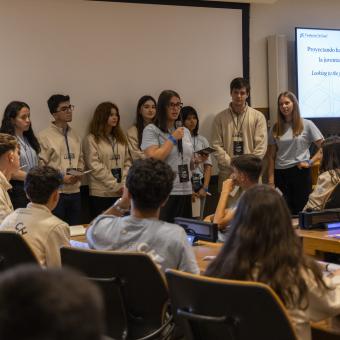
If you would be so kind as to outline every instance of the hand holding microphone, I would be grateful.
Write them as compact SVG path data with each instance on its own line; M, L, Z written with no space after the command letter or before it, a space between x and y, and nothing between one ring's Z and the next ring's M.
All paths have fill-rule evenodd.
M176 129L173 133L172 135L177 141L178 152L181 153L183 153L183 148L182 139L184 136L184 129L182 126L182 122L180 121L176 121L175 124Z

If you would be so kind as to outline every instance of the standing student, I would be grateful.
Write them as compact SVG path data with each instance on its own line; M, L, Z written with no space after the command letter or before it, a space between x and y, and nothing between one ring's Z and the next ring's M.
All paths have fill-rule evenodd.
M251 154L263 158L267 149L267 126L265 117L262 113L250 107L246 101L250 93L250 86L248 81L243 78L234 78L230 84L230 90L231 102L228 108L219 113L214 120L212 132L212 146L218 151L214 153L218 163L219 173L219 192L222 188L223 181L228 178L232 172L230 165L231 157L247 154Z
M156 114L156 102L154 98L148 95L145 95L139 99L137 106L136 115L136 123L127 130L127 136L128 145L132 160L140 159L144 159L146 157L144 153L141 149L142 137L145 126L153 122Z
M207 193L209 192L209 186L211 175L212 166L211 157L209 156L207 160L202 163L197 165L193 170L191 179L193 187L193 200L198 199L200 200L200 217L202 220L203 216L204 210ZM183 124L190 132L192 139L194 153L205 148L209 147L209 143L206 138L198 133L199 127L199 120L197 112L192 106L186 106L181 109L181 117Z
M0 228L2 230L16 231L25 239L32 249L42 266L61 266L60 249L63 246L70 246L70 236L69 227L65 222L54 216L51 212L57 205L59 197L59 188L62 183L62 176L58 171L48 166L33 167L28 173L25 180L25 191L31 202L24 208L17 209L6 217L1 223Z
M62 220L67 222L70 225L75 225L81 223L81 207L80 184L81 177L77 175L73 175L68 172L75 170L84 170L84 164L80 138L70 126L69 124L72 120L74 105L70 105L70 96L57 94L51 96L48 100L48 106L54 120L48 128L40 132L38 136L41 148L40 158L44 165L48 165L60 171L63 176L63 185L60 191L61 192L59 202L53 213Z
M207 269L205 274L214 277L236 280L256 281L268 284L278 295L287 309L299 340L311 340L311 335L310 321L319 321L340 314L340 282L338 276L322 277L321 271L315 262L303 254L302 244L292 226L290 213L284 200L278 192L269 186L265 185L256 185L245 192L242 196L231 224L230 233L220 252Z
M313 142L319 149L323 140L323 136L317 127L309 120L301 118L297 99L292 92L287 91L280 94L278 98L278 116L277 121L269 132L269 146L268 150L269 160L268 168L269 184L278 187L283 194L291 211L294 215L302 211L307 201L312 188L311 173L311 166L319 157L318 151L311 159L309 149Z
M174 218L178 216L192 218L192 210L191 199L192 195L191 174L191 163L193 156L193 147L189 130L183 127L176 127L175 123L179 118L180 110L183 106L179 94L172 90L165 90L160 94L157 104L157 112L155 122L150 124L144 128L141 149L145 151L146 156L165 161L173 170L176 174L172 190L166 204L162 208L160 214L160 219L172 223L174 222Z
M84 154L87 169L91 170L88 177L90 198L91 214L92 218L96 217L109 207L121 196L128 169L131 164L131 160L128 149L127 140L120 126L120 119L119 110L116 104L109 102L103 102L97 106L90 124L89 130L89 134L84 140Z
M0 130L1 133L6 133L15 136L18 140L20 148L20 165L21 169L14 173L10 182L12 188L9 193L14 209L22 207L26 207L27 203L29 202L24 191L24 180L28 171L33 167L38 165L38 155L40 151L40 145L33 131L30 116L30 107L26 103L19 101L12 101L7 106L4 112Z
M316 185L313 191L310 195L307 203L304 208L304 210L323 210L332 193L339 184L340 182L340 137L334 136L326 139L322 144L321 152L322 156L320 167L320 173L318 177ZM340 201L338 206L340 209Z
M13 206L7 191L12 188L9 182L13 174L18 171L20 164L20 151L19 146L17 140L14 136L8 134L0 133L0 223L8 215L13 211Z

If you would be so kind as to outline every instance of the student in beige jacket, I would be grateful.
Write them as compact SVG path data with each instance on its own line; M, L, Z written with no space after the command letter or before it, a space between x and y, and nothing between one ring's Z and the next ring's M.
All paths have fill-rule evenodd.
M219 113L215 118L213 125L211 142L213 148L217 150L214 154L218 162L219 174L219 192L222 188L223 181L229 177L232 172L230 165L231 157L238 156L244 154L251 154L263 158L267 149L267 126L265 117L262 113L248 106L246 101L250 93L250 86L247 80L240 78L235 78L230 84L230 88L231 102L228 108Z
M128 143L129 150L133 161L137 159L145 159L146 156L139 146L141 146L143 131L146 125L153 122L156 115L156 101L152 96L146 95L139 99L137 106L136 115L136 123L128 129L126 135Z
M129 153L126 138L119 125L120 119L118 106L110 102L103 102L97 106L90 124L89 134L84 140L84 154L87 169L91 170L88 177L90 200L90 206L91 210L90 215L93 219L109 207L121 196L126 176L131 163L131 159Z
M17 209L5 218L0 225L0 229L14 231L22 235L34 252L42 266L61 266L60 253L60 247L70 245L69 241L70 235L68 226L65 222L54 216L51 212L57 205L59 197L59 188L62 183L62 176L58 171L48 166L33 167L28 173L25 180L25 190L28 197L31 201L26 208L21 208Z
M70 171L78 170L82 171L84 168L83 156L80 139L68 123L72 121L72 113L75 107L70 104L70 97L57 94L50 97L48 101L49 109L55 120L48 128L39 133L39 140L41 148L40 158L42 161L43 165L48 165L60 171L63 176L63 185L58 205L53 212L56 216L65 221L72 226L80 223L81 209L80 186L80 176L70 175Z
M13 206L7 191L12 188L9 181L14 173L19 169L20 163L20 156L19 147L17 139L13 136L8 134L0 133L0 222L9 214L13 211Z

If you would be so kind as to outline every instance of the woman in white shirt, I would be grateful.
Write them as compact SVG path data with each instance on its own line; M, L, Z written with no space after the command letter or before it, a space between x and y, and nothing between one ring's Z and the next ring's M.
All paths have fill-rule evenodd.
M156 114L156 101L152 96L146 95L139 99L137 106L136 115L136 123L127 130L127 136L126 134L129 149L132 159L133 160L146 158L145 154L141 149L142 137L144 128L149 124L153 122Z
M29 201L26 196L24 189L24 180L28 171L32 168L38 165L38 155L40 152L40 145L33 131L30 116L30 107L26 103L19 101L12 101L7 106L4 112L0 132L9 134L17 137L20 149L20 169L14 173L10 182L12 186L12 188L9 193L14 209L18 208L25 207Z
M100 214L109 207L121 196L127 172L131 164L131 160L128 149L127 140L120 126L120 119L119 110L116 104L109 102L103 102L97 106L90 124L89 134L84 140L84 157L87 169L91 171L88 176L90 200L90 215L93 218Z

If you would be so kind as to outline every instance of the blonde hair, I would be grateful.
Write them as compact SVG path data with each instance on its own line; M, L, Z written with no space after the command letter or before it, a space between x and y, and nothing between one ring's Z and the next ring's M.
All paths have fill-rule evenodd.
M279 94L277 103L278 103L277 123L274 124L273 131L273 137L277 139L279 139L284 133L284 126L285 120L280 109L280 100L282 97L286 97L290 99L293 103L292 121L292 125L293 135L295 137L299 136L302 133L303 129L303 122L301 118L299 106L298 101L296 97L293 93L289 91L286 91Z

